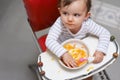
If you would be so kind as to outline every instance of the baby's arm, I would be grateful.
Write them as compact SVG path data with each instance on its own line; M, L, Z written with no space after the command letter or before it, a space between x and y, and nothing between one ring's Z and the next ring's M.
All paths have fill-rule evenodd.
M60 56L63 55L67 50L63 48L63 47L58 41L60 34L61 36L62 31L61 22L60 23L60 18L58 18L55 23L54 23L50 29L46 39L46 42L45 43L47 48L58 57L62 57Z
M72 56L68 54L66 49L64 48L63 47L58 41L59 35L61 35L62 29L60 21L60 18L58 18L54 24L52 26L49 31L46 41L46 43L45 43L47 48L51 51L58 57L62 60L65 65L69 67L76 67L76 65L75 61L72 57Z
M92 34L97 36L99 38L98 43L96 50L97 51L95 51L93 56L95 57L95 60L92 62L97 63L98 63L102 61L104 57L105 54L108 55L106 54L109 46L110 40L110 32L108 30L101 26L95 23L94 21L90 20L89 27L88 28L88 32Z

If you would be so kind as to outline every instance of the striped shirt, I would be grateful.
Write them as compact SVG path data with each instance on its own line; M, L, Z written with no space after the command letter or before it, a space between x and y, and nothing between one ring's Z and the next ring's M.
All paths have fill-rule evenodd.
M59 57L63 55L63 54L68 51L60 44L64 41L71 38L81 39L85 37L87 34L91 34L96 36L99 37L99 40L96 50L100 51L106 54L107 53L108 45L109 47L110 37L110 32L103 27L97 24L92 20L90 18L82 23L82 26L80 30L75 34L72 33L68 28L64 27L61 21L60 16L52 26L50 29L45 43L47 48L55 54L55 55Z

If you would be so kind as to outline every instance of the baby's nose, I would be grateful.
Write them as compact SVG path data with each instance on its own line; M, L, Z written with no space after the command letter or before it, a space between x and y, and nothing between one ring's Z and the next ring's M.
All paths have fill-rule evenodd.
M71 15L68 16L68 21L72 21L73 20L73 16Z

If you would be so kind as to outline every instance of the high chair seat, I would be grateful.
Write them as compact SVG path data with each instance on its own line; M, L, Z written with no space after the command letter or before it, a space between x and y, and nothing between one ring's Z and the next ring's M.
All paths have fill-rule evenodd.
M45 52L46 50L45 42L47 35L48 34L44 35L39 38L38 37L38 42L41 48L42 52Z
M35 33L47 28L49 28L55 21L59 16L59 13L57 7L57 0L49 0L51 1L47 0L23 0L27 15L28 19L28 21L33 32L33 33L35 36L34 36L38 42L39 44L39 48L40 46L41 51L45 51L46 50L45 43L46 34L45 34L40 37L38 37L37 38Z
M51 26L59 15L59 13L57 7L57 0L23 0L26 11L28 18L30 24L32 29L33 29L34 33L36 31L41 31L39 30L45 29Z

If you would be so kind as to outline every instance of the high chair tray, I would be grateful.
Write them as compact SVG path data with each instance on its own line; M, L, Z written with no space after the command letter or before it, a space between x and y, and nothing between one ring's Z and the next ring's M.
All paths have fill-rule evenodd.
M70 70L66 68L65 68L59 64L58 59L55 55L48 50L45 52L41 53L38 57L38 62L42 62L43 64L43 66L39 67L39 71L42 72L40 71L45 71L45 75L41 77L44 79L42 80L71 80L84 79L93 75L103 70L115 61L117 58L118 57L112 55L114 54L118 54L119 56L119 47L118 43L114 40L115 41L111 41L109 46L107 55L104 58L102 62L97 64L89 63L84 67L81 69L74 70ZM88 37L87 37L81 40L87 45L87 46L89 49L90 55L94 55L93 54L96 48L98 41L98 39L96 37L90 36Z

